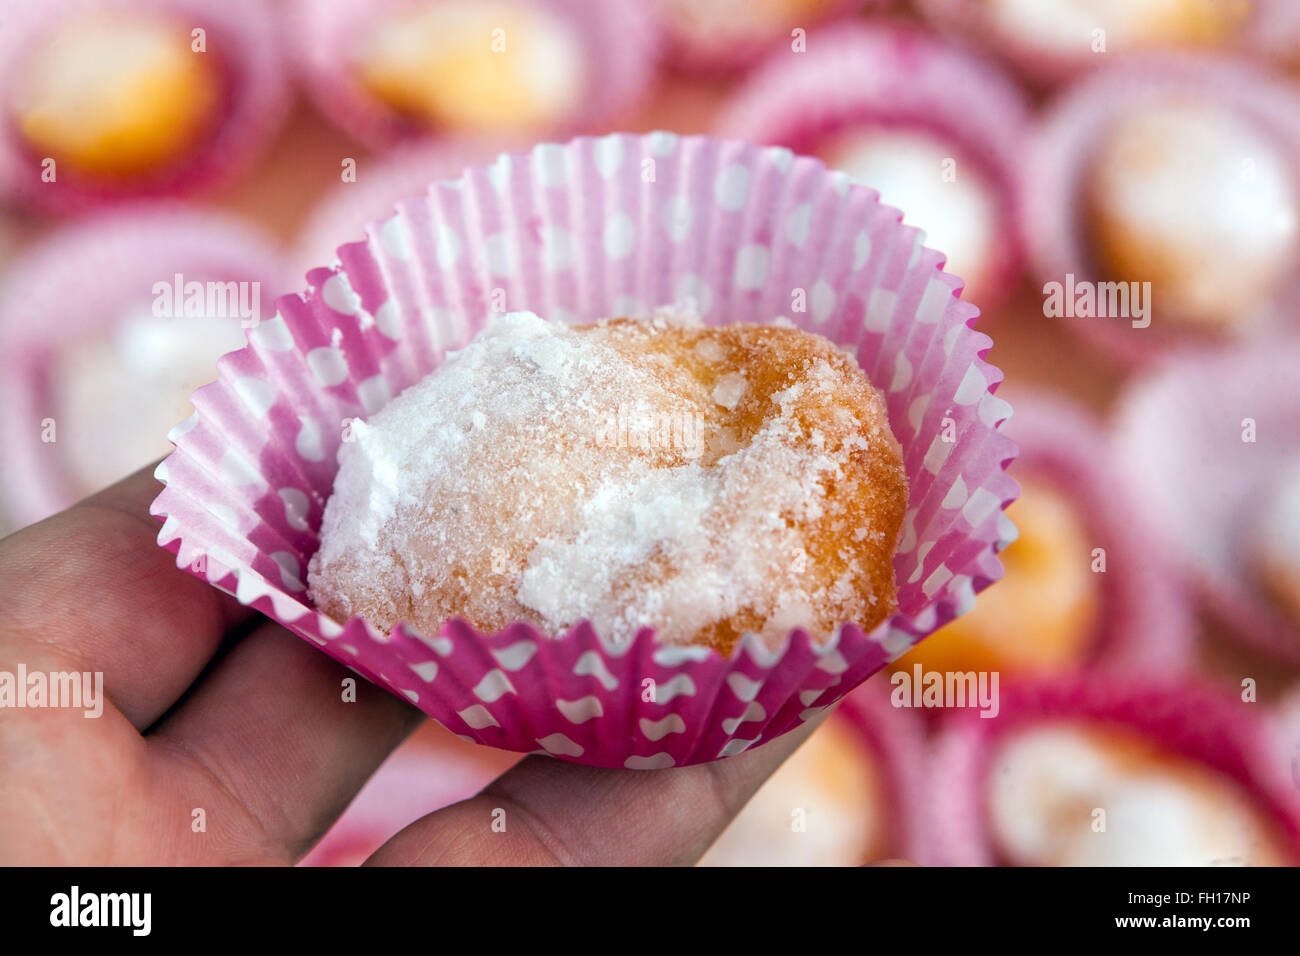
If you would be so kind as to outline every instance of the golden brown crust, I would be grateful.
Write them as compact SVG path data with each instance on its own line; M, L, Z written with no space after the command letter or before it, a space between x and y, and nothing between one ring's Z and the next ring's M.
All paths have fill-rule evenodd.
M810 520L787 516L787 523L802 528L807 549L805 583L809 592L830 592L855 562L859 568L852 593L819 606L810 625L820 635L830 634L838 624L851 619L868 631L898 608L892 562L907 501L907 482L900 448L889 427L883 399L854 362L826 339L795 328L739 324L717 327L677 326L648 332L644 321L617 319L585 327L607 335L609 343L634 360L662 363L665 376L690 376L680 387L712 439L702 461L709 466L733 447L746 445L777 409L773 396L805 379L819 360L828 363L836 379L830 392L808 390L798 401L796 416L803 429L802 444L836 454L852 439L869 433L866 448L852 448L843 479L826 481L827 505L821 516ZM752 609L734 615L697 635L694 642L713 646L725 655L745 631L762 631L763 615ZM743 375L749 385L734 408L726 409L711 398L721 382L730 375ZM879 532L856 540L856 530L877 527ZM720 354L701 343L717 343Z

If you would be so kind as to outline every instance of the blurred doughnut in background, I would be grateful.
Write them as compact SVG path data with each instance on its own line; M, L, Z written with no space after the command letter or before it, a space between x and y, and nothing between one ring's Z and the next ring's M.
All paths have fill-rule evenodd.
M39 209L65 211L131 197L171 195L232 180L254 163L279 127L288 104L288 79L276 49L276 20L269 0L63 0L53 3L2 0L0 18L7 27L0 36L0 108L7 114L0 128L0 195Z
M656 71L660 40L656 22L642 0L608 0L597 5L576 0L386 0L362 5L339 0L291 0L284 34L294 49L303 85L322 113L365 142L388 145L401 138L450 133L538 137L607 125L613 117L639 104Z
M1115 55L1142 55L1159 50L1234 51L1255 58L1269 58L1281 63L1295 62L1300 45L1300 11L1288 0L917 0L917 6L931 23L945 32L975 39L1016 65L1030 83L1045 84L1065 81Z
M1192 683L1079 676L1043 682L1025 682L1004 696L999 720L983 720L973 714L948 714L935 739L928 787L931 825L920 862L950 865L992 864L1121 866L1296 865L1300 860L1300 799L1273 749L1277 744L1261 710L1243 709L1232 696Z
M1124 398L1117 419L1115 443L1126 470L1145 501L1158 540L1187 577L1207 614L1216 618L1233 640L1292 664L1300 663L1300 617L1295 614L1300 587L1300 524L1297 520L1297 463L1300 459L1300 404L1294 370L1300 359L1299 338L1249 349L1226 349L1188 354L1164 362L1159 370L1135 385Z
M998 66L959 46L910 29L843 24L825 30L816 36L816 55L794 55L784 49L772 53L741 86L725 109L718 126L725 135L784 146L815 155L880 193L882 202L903 210L904 221L925 231L927 244L948 254L947 269L967 280L966 298L986 307L1005 295L1016 274L1019 258L1015 171L1027 135L1028 109L1022 94Z
M1294 304L1300 300L1300 89L1264 71L1228 60L1160 55L1090 73L1049 104L1037 131L1025 177L1025 241L1039 276L1071 290L1097 281L1118 282L1132 303L1142 296L1142 310L1131 309L1133 321L1081 323L1083 333L1122 361L1134 363L1181 345L1271 337L1299 332ZM1085 310L1067 302L1065 316Z
M1012 394L1014 414L1003 430L1021 447L1016 467L1022 495L1005 512L1015 538L1002 553L1004 579L976 602L976 607L895 661L895 670L996 671L1008 679L1070 674L1083 669L1158 670L1167 676L1192 664L1194 630L1185 592L1161 572L1170 559L1147 526L1147 515L1129 479L1114 464L1102 426L1081 408L1046 393L1026 389Z
M0 439L7 451L4 478L6 507L17 525L39 520L169 452L168 432L191 414L189 394L213 378L216 358L243 346L245 329L274 314L274 298L286 288L288 275L273 241L256 227L229 216L165 203L116 208L66 227L22 252L0 292Z

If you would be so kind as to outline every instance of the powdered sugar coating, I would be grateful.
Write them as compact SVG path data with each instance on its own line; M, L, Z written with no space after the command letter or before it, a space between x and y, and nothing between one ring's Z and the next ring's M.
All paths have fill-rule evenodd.
M385 630L402 621L429 635L454 616L491 631L523 619L557 636L584 619L614 642L628 642L643 628L655 628L660 641L706 643L726 651L747 630L776 645L796 626L822 639L847 619L871 628L897 606L891 561L906 500L906 480L881 399L853 360L818 335L776 326L705 327L678 308L641 321L617 320L572 328L523 312L504 316L366 423L339 450L340 469L323 520L320 549L311 561L309 583L316 605L340 621L357 613Z

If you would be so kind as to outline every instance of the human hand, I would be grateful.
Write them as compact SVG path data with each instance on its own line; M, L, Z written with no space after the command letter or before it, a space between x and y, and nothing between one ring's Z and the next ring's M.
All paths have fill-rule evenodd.
M175 566L173 556L155 544L159 524L147 512L160 487L149 468L43 522L0 540L0 673L102 672L103 715L89 719L81 708L0 708L0 864L141 865L291 864L311 849L387 755L423 719L419 710L362 680L354 702L345 702L340 683L352 673L287 630ZM765 779L815 729L814 722L753 751L714 763L663 771L608 770L579 766L540 756L528 757L476 797L424 817L391 839L369 861L378 864L676 864L696 861ZM491 824L505 813L504 833Z

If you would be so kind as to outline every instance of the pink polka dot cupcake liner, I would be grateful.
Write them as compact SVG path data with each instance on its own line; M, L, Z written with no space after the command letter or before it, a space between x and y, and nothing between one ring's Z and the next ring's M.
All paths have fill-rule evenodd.
M123 199L177 196L235 181L253 165L278 131L290 105L289 75L276 39L275 12L271 0L135 0L107 5L93 0L68 0L58 3L32 3L25 0L0 0L0 20L6 27L0 34L0 89L16 89L23 74L31 69L31 56L58 29L87 14L109 12L149 14L177 25L189 49L193 30L203 29L205 52L192 54L208 58L220 82L220 103L205 135L181 156L153 170L136 175L108 178L76 173L66 162L57 164L55 181L43 179L45 158L24 140L11 116L0 124L0 197L45 212L64 213Z
M1065 284L1070 274L1080 283L1113 278L1100 273L1088 243L1083 215L1085 185L1100 144L1113 124L1141 108L1194 102L1224 109L1259 133L1278 153L1296 183L1300 183L1300 92L1275 76L1239 61L1174 54L1156 54L1140 59L1124 59L1089 74L1051 103L1033 130L1022 187L1024 215L1021 220L1024 243L1034 275L1042 281ZM1172 351L1222 342L1230 335L1166 322L1159 285L1153 282L1150 326L1137 328L1129 319L1065 317L1056 319L1105 356L1126 367L1137 368ZM1296 307L1300 302L1300 263L1280 285L1271 304L1242 320L1232 332L1243 340L1256 341L1298 330ZM1224 202L1233 201L1224 182Z
M926 865L991 866L1001 861L990 823L988 785L990 769L1001 743L1016 733L1040 723L1066 721L1100 729L1111 728L1133 732L1174 754L1201 763L1235 781L1278 828L1292 862L1300 865L1300 795L1277 756L1268 717L1260 706L1194 682L1097 674L1025 684L1003 690L998 717L985 720L973 712L953 712L932 742L927 792L925 845L918 861Z
M871 191L785 149L670 133L578 139L500 158L397 204L396 214L367 226L367 240L339 247L337 266L312 270L306 292L278 300L278 313L250 331L248 348L221 359L218 380L193 394L196 415L173 431L176 449L158 470L166 486L151 510L165 519L158 539L183 566L279 622L474 742L602 766L655 769L724 758L781 735L830 705L910 645L974 605L975 594L998 578L1007 528L1002 509L1019 491L1005 470L1016 449L997 429L1011 409L993 394L1002 374L983 360L992 340L972 328L979 311L959 299L960 280L940 270L942 258ZM490 635L452 619L435 634L377 630L360 619L333 621L310 605L303 581L332 485L346 421L374 413L464 345L499 311L527 310L567 323L638 314L690 299L706 323L792 321L854 351L866 375L882 389L911 486L895 567L900 611L867 634L849 621L823 644L796 629L775 652L748 635L727 658L706 647L660 645L649 628L621 645L606 641L585 621L562 635L546 635L522 622Z
M446 137L431 141L418 141L398 145L381 156L359 161L355 181L338 183L318 202L300 228L293 255L295 263L304 271L332 259L342 237L361 238L368 223L383 218L399 200L418 194L432 181L456 178L467 166L489 162L504 149L498 137Z
M999 66L971 51L909 27L847 23L821 30L809 52L797 56L784 49L771 53L745 81L723 111L716 125L720 134L812 152L844 132L859 129L921 131L950 144L959 163L971 162L997 193L998 227L981 291L990 302L1002 299L1017 276L1021 258L1017 208L1020 170L1028 131L1028 106L1021 91ZM933 172L936 190L947 186L937 165Z
M1191 353L1165 363L1158 371L1135 383L1122 398L1117 413L1114 442L1119 465L1142 495L1153 530L1206 609L1218 618L1236 640L1289 662L1300 662L1300 629L1261 586L1252 547L1263 538L1279 541L1295 538L1295 528L1264 523L1260 510L1275 492L1275 481L1300 460L1300 410L1294 373L1300 358L1300 337L1264 347Z
M359 69L364 46L385 19L418 10L422 3L409 0L380 0L359 4L344 0L286 0L284 37L292 53L301 86L322 115L371 148L385 148L403 139L468 132L453 128L437 129L399 113L366 87ZM512 7L544 17L573 41L581 67L580 92L570 97L570 111L541 133L554 136L568 135L602 127L636 107L650 89L657 75L661 43L660 29L645 0L603 0L598 4L581 0L505 0L501 4L484 5L480 13L489 20L493 12L508 17ZM488 28L481 40L486 48L492 41L495 28L508 56L512 33L505 23ZM458 2L459 7L472 11L474 5ZM432 8L441 0L422 0ZM544 67L534 64L529 69L534 74Z
M890 0L821 0L813 3L787 2L785 11L780 10L783 0L758 4L745 0L726 0L705 4L693 3L689 0L650 0L663 26L667 39L667 63L675 70L692 75L719 76L736 73L778 48L790 53L797 40L806 46L818 44L822 28L858 12L878 12L891 6Z
M78 487L65 453L74 437L51 389L51 368L61 351L125 326L134 318L152 313L158 282L170 292L179 273L184 282L259 283L261 307L267 310L287 286L289 273L274 239L237 218L166 201L130 204L96 214L55 231L14 260L0 294L0 444L6 459L0 474L6 516L17 526L37 521L69 505L96 488ZM218 321L231 323L234 343L239 342L239 316L184 318L178 315L169 322ZM54 441L42 438L46 419L55 421ZM130 374L122 369L105 369L105 374ZM153 459L148 456L133 465L141 468ZM167 449L162 441L154 456Z
M1101 66L1122 55L1150 55L1151 49L1124 48L1121 37L1108 35L1106 52L1093 52L1093 30L1111 25L1099 20L1077 30L1072 45L1043 37L1009 4L1006 16L1001 23L986 0L918 0L918 7L927 20L945 33L981 43L1015 66L1022 75L1042 86L1069 80L1085 70ZM1242 6L1249 10L1232 35L1225 38L1219 48L1282 61L1294 61L1300 37L1300 9L1288 0L1255 0ZM1073 11L1059 8L1070 5L1046 2L1044 16L1054 18L1059 26Z
M1165 674L1190 668L1195 660L1196 622L1175 563L1150 525L1147 503L1115 461L1109 435L1084 409L1052 395L1022 390L1017 393L1016 413L1003 429L1018 444L1017 472L1024 481L1038 477L1063 490L1081 511L1091 548L1103 548L1106 570L1098 573L1102 602L1088 666L1120 671L1157 667Z

